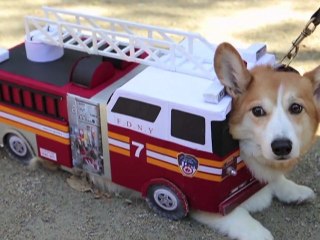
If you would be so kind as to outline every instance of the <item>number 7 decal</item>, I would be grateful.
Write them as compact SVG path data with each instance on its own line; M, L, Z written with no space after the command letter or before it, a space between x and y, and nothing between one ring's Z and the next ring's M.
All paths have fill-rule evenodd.
M134 141L133 140L131 144L136 147L137 147L136 151L135 152L135 157L139 158L142 150L143 150L144 146L144 144Z

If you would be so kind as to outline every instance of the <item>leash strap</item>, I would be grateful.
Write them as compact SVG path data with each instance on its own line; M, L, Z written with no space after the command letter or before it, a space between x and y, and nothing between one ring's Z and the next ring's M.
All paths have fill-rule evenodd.
M296 72L298 71L288 65L290 65L290 64L297 55L299 50L299 46L304 39L312 34L320 23L320 7L311 17L310 19L300 34L295 41L292 42L292 46L288 52L280 61L275 68L280 71L292 71ZM287 61L287 63L283 62Z
M314 19L313 22L316 26L320 24L320 8L312 15L311 19Z

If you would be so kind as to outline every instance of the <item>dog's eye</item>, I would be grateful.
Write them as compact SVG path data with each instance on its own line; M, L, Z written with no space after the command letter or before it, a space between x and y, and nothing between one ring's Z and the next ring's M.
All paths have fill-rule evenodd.
M289 108L289 112L292 114L300 114L302 112L303 108L304 107L299 104L295 103L293 103Z
M264 109L260 106L256 106L258 107L253 107L251 110L253 115L257 117L261 117L266 115L266 113Z

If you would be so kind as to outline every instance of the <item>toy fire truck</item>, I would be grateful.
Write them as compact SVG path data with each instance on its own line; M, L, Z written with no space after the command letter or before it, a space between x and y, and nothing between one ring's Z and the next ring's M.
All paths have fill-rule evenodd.
M12 157L25 162L36 156L56 163L66 170L80 169L90 174L98 175L115 183L140 192L154 211L171 219L179 219L187 215L190 208L226 214L262 187L252 176L239 156L238 142L232 139L228 131L228 116L231 106L231 98L224 94L223 88L217 80L212 63L215 47L200 35L141 24L44 7L44 17L27 16L25 20L26 36L25 42L9 50L1 49L0 78L0 142ZM247 49L240 51L249 68L259 64L273 64L276 58L267 52L264 44L256 44Z

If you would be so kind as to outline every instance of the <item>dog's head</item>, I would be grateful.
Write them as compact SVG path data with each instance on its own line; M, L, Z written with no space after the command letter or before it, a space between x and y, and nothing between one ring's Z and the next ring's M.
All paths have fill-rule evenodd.
M230 132L235 139L239 139L243 143L247 143L248 148L244 150L262 164L278 170L288 170L295 164L300 156L307 151L313 141L319 120L319 105L320 89L319 85L320 79L320 67L302 76L296 73L290 72L279 72L268 66L257 66L249 72L239 54L233 46L227 43L222 43L217 48L214 60L214 65L216 73L219 79L224 86L227 92L233 99L233 106L229 122L230 128ZM242 143L241 148L247 145Z

